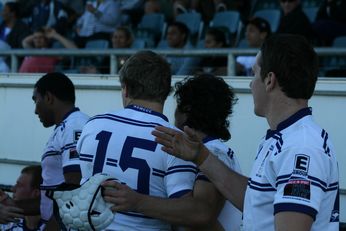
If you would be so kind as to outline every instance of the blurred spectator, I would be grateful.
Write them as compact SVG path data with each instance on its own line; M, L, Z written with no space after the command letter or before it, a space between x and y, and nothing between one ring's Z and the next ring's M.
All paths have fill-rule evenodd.
M33 10L31 16L31 27L32 31L36 31L38 29L43 27L47 27L54 28L57 32L61 34L65 34L66 33L67 23L67 13L64 11L63 6L61 2L57 0L41 0L40 2L35 5L34 4Z
M158 0L148 0L145 2L144 9L144 14L156 13L160 13L161 12L161 8L160 1Z
M20 20L19 15L19 4L16 2L7 2L3 7L2 11L2 15L3 21L0 26L0 32L1 40L5 41L6 42L13 48L22 48L22 40L31 33L30 28L29 26Z
M222 76L227 75L227 57L223 56L208 56L210 57L206 57L201 60L196 71L197 74L201 72L206 73L214 74L215 75ZM227 44L226 43L226 36L223 30L216 28L209 28L206 32L204 43L204 47L208 49L211 48L225 48Z
M313 25L314 30L319 38L322 46L330 46L336 36L342 36L346 35L346 0L325 0L320 7L318 12L317 17Z
M250 48L260 48L265 39L271 34L271 30L270 25L265 19L258 17L253 17L247 22L245 34L246 39L247 43ZM243 75L248 76L252 75L252 67L255 62L255 56L238 56L236 59L236 75Z
M214 0L202 0L204 1L196 0L192 0L191 4L191 8L200 13L202 17L202 19L206 25L211 21L215 13L215 9Z
M120 5L122 17L121 18L121 24L124 25L130 25L135 28L140 21L144 13L144 7L146 0L120 0L121 2L121 7Z
M116 28L112 35L111 42L112 40L112 48L119 49L127 48L131 48L132 45L134 40L134 37L130 29L131 28L121 26ZM106 74L110 73L109 66L110 68L110 60L108 57L103 60L105 61L101 63L100 64L96 58L89 58L86 62L79 66L79 73L90 73L88 74L94 73L92 74L99 73ZM129 56L117 56L117 64L118 70L120 69L125 62Z
M168 26L166 38L167 42L169 48L176 49L189 49L193 47L189 41L189 30L186 25L180 22L173 22ZM167 59L171 66L172 74L175 75L187 75L192 73L198 62L198 59L189 57L184 57L168 56Z
M190 0L174 0L173 5L173 15L175 19L177 15L190 12L191 11L190 6Z
M0 73L6 73L10 72L10 70L8 64L7 65L5 58L7 57L4 57L0 56ZM0 41L0 50L10 50L11 48L7 43L1 40Z
M300 0L280 0L280 4L282 12L282 16L280 20L279 26L277 32L278 33L298 34L303 36L310 41L314 41L314 34L311 23L305 14L302 9L301 2Z
M24 201L29 199L33 199L40 198L40 184L42 183L41 170L42 172L41 166L28 166L23 168L20 175L17 180L16 183L12 189L13 193L13 201ZM40 215L35 216L25 216L24 219L18 219L18 222L14 222L3 225L0 225L0 230L6 231L13 230L24 230L31 231L38 230L44 230L44 224L41 219Z
M88 0L85 9L85 11L81 17L77 21L76 26L77 34L76 41L77 45L81 48L85 47L86 42L93 39L104 39L109 41L111 34L114 30L114 28L120 25L121 21L120 0L97 0L93 2Z
M31 16L33 11L33 7L41 1L39 0L16 0L20 7L19 8L19 14L21 18L24 18L29 19Z
M58 42L65 48L77 48L74 43L55 31L53 28L42 28L39 29L31 35L27 36L23 41L23 47L27 49L46 49L50 48L53 41ZM42 73L53 72L58 62L62 60L62 57L46 56L26 56L23 61L21 66L18 72L25 73Z

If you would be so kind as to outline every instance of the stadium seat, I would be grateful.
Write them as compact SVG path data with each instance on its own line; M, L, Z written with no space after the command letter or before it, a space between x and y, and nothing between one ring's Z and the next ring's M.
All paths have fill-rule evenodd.
M254 15L255 16L260 17L266 19L269 23L271 27L272 32L276 32L278 28L280 22L281 12L280 10L276 9L269 9L265 10L260 10L255 12Z
M193 41L197 41L200 39L204 23L203 25L203 22L201 16L201 14L196 12L193 12L189 13L185 13L177 15L176 20L176 21L184 23L189 29L190 31L190 37Z
M220 28L225 29L227 34L228 34L228 39L227 43L229 44L233 44L239 30L240 24L240 13L236 11L226 11L222 12L217 12L214 16L209 25L211 27L216 27Z
M237 48L248 48L249 46L247 40L244 38L240 40L237 45Z
M136 38L133 42L131 48L134 49L144 49L146 47L146 43L145 39L141 38Z
M303 8L303 10L306 15L311 23L313 23L315 20L317 15L318 9L318 7L311 7L307 8Z
M252 9L251 12L255 12L260 10L275 9L280 9L280 4L278 0L254 0L252 5Z
M323 75L329 77L346 77L346 56L328 56L320 58L322 66L321 69L321 75ZM340 36L335 38L333 42L332 47L337 48L346 48L346 36Z
M323 2L323 0L303 0L305 1L301 1L301 4L303 9L306 8L311 8L315 7L319 8L320 6Z
M135 32L136 38L142 38L146 40L146 43L148 47L154 47L156 43L163 35L163 30L164 32L166 26L165 19L164 15L161 13L151 13L149 14L144 14Z

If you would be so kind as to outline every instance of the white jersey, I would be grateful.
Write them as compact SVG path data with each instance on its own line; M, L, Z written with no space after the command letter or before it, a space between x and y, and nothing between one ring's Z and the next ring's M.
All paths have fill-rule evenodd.
M299 111L278 125L278 129L274 131L268 130L259 147L258 153L249 180L245 197L243 225L245 231L260 230L262 231L267 230L274 231L274 215L281 212L289 211L307 214L314 219L311 230L314 231L339 231L339 220L338 167L333 147L326 131L322 129L313 121L310 108L306 108Z
M33 229L29 229L26 225L26 223L24 219L19 219L19 222L13 223L4 224L0 224L0 230L3 231L41 231L45 230L45 225L40 219L39 225L38 223L37 228Z
M117 112L100 115L93 117L85 126L77 145L77 149L80 156L82 175L82 182L86 180L91 176L99 172L106 173L116 178L130 187L140 193L165 198L172 197L178 197L192 190L197 170L195 166L190 162L184 161L167 154L161 150L161 145L154 141L154 136L150 134L157 125L172 127L165 116L161 114L139 106L131 105ZM106 230L171 230L170 225L163 221L132 212L126 213L117 212L113 222Z
M236 172L241 173L240 165L233 151L222 142L218 139L214 139L209 137L203 140L203 141L208 150L220 160L228 167ZM242 214L240 210L239 210L228 201L226 199L223 209L222 209L218 218L219 223L220 223L225 231L236 231L240 230L240 227L242 219ZM197 180L202 180L209 181L207 177L202 172L198 172Z
M80 172L79 157L75 147L83 127L89 118L86 114L80 112L78 108L76 108L66 115L61 123L55 127L54 131L46 144L43 155L41 159L43 184L41 186L41 216L44 221L48 221L52 214L53 210L52 206L53 206L52 200L45 196L45 189L55 188L58 185L64 182L64 173L73 172Z

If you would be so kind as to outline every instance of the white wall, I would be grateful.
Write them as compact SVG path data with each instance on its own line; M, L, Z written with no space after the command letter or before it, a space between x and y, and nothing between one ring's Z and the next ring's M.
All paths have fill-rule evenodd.
M8 159L34 161L39 161L43 147L53 128L44 129L34 113L34 105L31 98L33 85L39 77L38 75L30 75L24 76L13 75L9 76L0 76L0 159ZM345 145L346 139L344 135L346 128L346 80L322 79L317 83L316 93L311 102L316 121L327 130L334 143L340 168L340 189L346 189L346 164ZM231 128L232 138L228 143L235 151L240 161L244 174L248 174L254 159L259 139L264 135L267 128L266 121L262 118L256 117L253 113L253 106L252 97L249 91L250 78L227 78L226 81L233 86L239 99L234 109L234 114L231 119ZM110 110L122 108L119 82L116 77L96 76L85 77L76 75L70 75L76 86L77 101L76 105L84 112L93 115ZM13 184L23 166L6 164L0 162L0 184ZM175 103L171 94L163 111L173 123ZM341 220L346 223L346 195L342 195L341 200ZM174 81L181 80L176 77Z

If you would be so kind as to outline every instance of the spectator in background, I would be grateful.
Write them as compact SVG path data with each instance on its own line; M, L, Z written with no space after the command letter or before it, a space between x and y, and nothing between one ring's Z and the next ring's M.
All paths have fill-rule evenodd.
M47 49L51 47L52 41L56 41L60 43L63 47L68 48L78 48L74 43L55 31L53 28L41 28L32 34L28 36L24 39L22 44L23 48L30 49ZM62 59L61 57L47 56L26 56L23 61L21 66L18 72L25 73L45 73L54 71L56 64Z
M21 174L18 178L12 190L13 192L13 201L24 201L30 199L35 199L40 198L41 191L40 190L40 186L42 182L42 178L41 174L42 170L41 166L28 166L22 169ZM12 222L4 225L0 225L0 230L43 230L44 225L39 214L35 216L26 216L22 219L18 219L16 222Z
M270 25L265 19L258 17L253 17L247 22L245 34L247 44L249 48L260 48L265 39L271 34L271 30ZM254 65L256 58L255 56L238 56L236 59L236 75L244 75L248 76L252 75L252 66Z
M320 7L315 21L313 24L313 28L320 40L322 46L331 46L333 41L337 36L342 36L346 35L346 0L325 0Z
M193 47L189 41L189 30L187 26L183 23L179 22L173 22L168 26L166 38L167 42L169 48L176 49L188 49ZM166 60L170 63L173 75L186 75L191 74L198 63L198 59L195 58L185 57L168 56Z
M205 72L203 73L208 73L221 76L227 75L227 57L223 56L210 56L203 58L200 62L197 68L196 73ZM227 45L226 41L226 37L224 31L218 28L210 28L206 31L204 43L204 47L208 49L211 48L225 48Z
M90 40L96 39L100 39L109 40L111 35L115 28L121 24L120 0L97 0L93 2L88 1L85 8L85 11L81 17L77 20L76 27L77 32L76 39L77 46L81 48L85 47L86 42Z
M40 28L45 27L53 28L59 33L64 35L66 32L67 24L68 26L67 19L67 13L63 10L63 5L60 1L56 0L41 0L40 2L35 5L34 5L31 17L31 27L32 31L35 31Z
M117 49L131 48L132 45L134 40L134 37L130 28L121 26L116 28L112 35L111 42L112 40L112 48ZM90 74L101 73L106 74L110 73L109 66L110 68L110 61L108 57L106 57L102 63L99 63L95 56L91 58L87 58L89 59L84 64L79 66L79 73L86 73ZM121 67L122 67L125 62L129 57L130 56L125 55L123 56L117 56L117 66L119 71Z
M0 73L6 73L10 72L10 69L7 63L6 62L6 57L0 56ZM11 48L7 43L1 40L0 41L0 50L10 50Z
M22 40L31 33L30 28L30 27L21 20L20 21L19 8L19 3L15 2L7 2L3 7L1 15L2 15L3 22L1 23L0 28L0 35L1 39L9 44L11 48L22 48Z
M297 34L304 36L309 42L314 42L314 34L311 23L305 14L302 9L301 2L301 0L280 0L280 5L282 12L282 16L276 33Z

